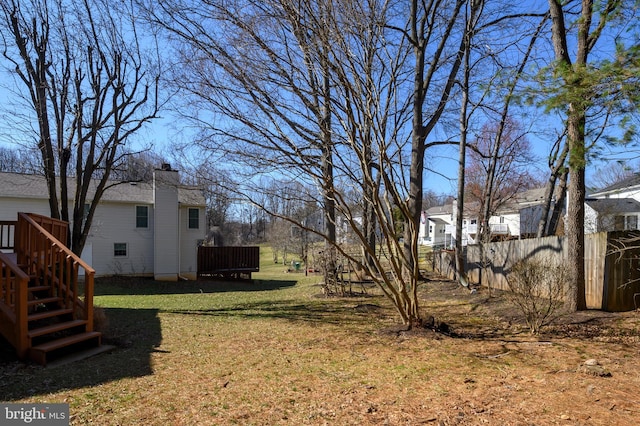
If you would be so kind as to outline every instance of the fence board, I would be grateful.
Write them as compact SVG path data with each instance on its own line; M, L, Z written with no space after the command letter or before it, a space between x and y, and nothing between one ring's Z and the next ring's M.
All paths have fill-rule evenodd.
M606 255L608 248L606 231L598 233L585 235L585 296L587 308L592 309L606 309L603 298L604 292Z

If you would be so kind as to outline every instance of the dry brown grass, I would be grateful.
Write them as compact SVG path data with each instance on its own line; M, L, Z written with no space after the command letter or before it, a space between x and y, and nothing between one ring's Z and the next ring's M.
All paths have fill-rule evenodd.
M635 425L640 414L639 313L612 314L593 312L565 317L537 338L530 337L518 315L500 295L489 298L484 291L472 294L450 282L433 280L423 285L424 310L450 326L451 336L426 330L403 331L395 326L396 316L381 295L346 298L322 298L314 277L294 285L272 285L262 292L246 285L225 286L219 283L184 283L180 289L164 284L103 285L95 302L104 309L109 321L108 341L118 346L114 352L58 368L27 366L7 359L0 372L0 393L6 401L69 402L73 424L136 425L410 425L423 424L446 425ZM612 377L590 374L577 367L593 357Z

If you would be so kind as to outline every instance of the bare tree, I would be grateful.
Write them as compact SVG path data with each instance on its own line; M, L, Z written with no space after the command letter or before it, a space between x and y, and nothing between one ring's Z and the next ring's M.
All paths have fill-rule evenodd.
M507 118L495 126L485 125L471 146L469 164L466 170L466 184L467 200L478 203L478 221L481 226L479 230L480 240L486 242L490 240L491 231L489 225L489 219L503 206L514 199L518 194L525 190L537 187L537 181L527 169L533 160L531 150L531 146L521 126L512 119Z
M105 0L86 0L71 3L61 0L45 2L26 0L9 0L1 3L2 20L0 27L3 43L3 55L22 85L23 96L33 110L33 121L37 122L35 137L41 155L42 169L48 185L51 216L72 222L71 247L74 252L81 253L98 203L109 184L110 173L126 154L123 149L128 140L146 123L155 118L158 110L157 97L158 74L144 54L136 27L135 12L131 3L121 2L117 7Z
M0 146L0 171L4 172L19 173L34 174L39 170L37 153L24 149L12 148Z
M153 182L153 171L157 169L163 164L169 163L163 156L155 152L148 150L137 152L129 152L129 150L123 148L122 153L122 160L113 165L110 176L111 179L126 182Z
M593 188L600 190L612 185L623 181L631 177L640 172L640 163L636 161L635 163L628 163L624 161L608 161L593 174L591 183Z
M466 49L481 49L480 44L472 44L463 36L473 14L463 13L478 8L483 2L461 0L446 2L410 2L408 9L398 3L312 0L216 1L171 0L162 2L147 2L148 19L165 30L176 49L177 73L172 80L185 95L183 111L201 131L197 142L208 162L220 164L237 184L236 195L260 206L263 195L276 196L278 191L261 180L265 175L286 182L301 182L303 189L296 196L326 211L322 233L273 208L261 205L268 212L324 239L330 248L362 264L393 302L405 325L422 324L417 292L419 279L417 234L424 192L424 179L426 152L434 146L452 143L435 136L455 114L456 84ZM361 256L355 256L339 245L339 224L345 224L360 246ZM486 36L482 45L496 39Z
M488 219L498 206L494 194L507 192L498 181L511 179L521 171L510 170L517 163L509 152L513 143L513 120L510 115L517 105L515 94L521 82L534 47L545 22L544 13L519 9L510 14L506 5L473 1L468 11L467 26L465 30L464 59L460 82L461 94L459 121L460 135L458 159L458 181L456 219L456 267L460 284L467 286L467 280L464 271L462 234L464 209L468 199L480 206L478 213L480 237L489 237ZM501 43L483 44L483 40L495 38L497 34L514 33L515 27L518 35L505 38ZM474 128L474 123L480 120L476 116L482 116L482 122L488 120L492 123L490 132L487 124L481 129ZM472 132L476 134L475 142L468 136ZM510 147L503 147L503 142ZM467 155L467 147L471 148ZM517 179L520 183L525 179ZM513 188L518 189L514 183Z

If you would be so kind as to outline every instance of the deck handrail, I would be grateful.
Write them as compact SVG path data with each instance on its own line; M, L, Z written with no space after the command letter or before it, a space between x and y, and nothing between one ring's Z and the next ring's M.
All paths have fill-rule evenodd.
M33 214L19 213L15 246L18 262L25 270L27 274L41 277L45 285L50 285L52 294L62 298L64 306L73 309L73 318L87 320L86 331L93 331L93 299L95 270L69 249L58 237L66 239L67 231L67 223L63 221ZM85 272L84 281L84 296L82 300L79 288L79 268L83 268Z
M27 290L29 279L28 275L20 269L13 259L7 254L0 252L0 332L16 349L20 356L24 356L28 350L27 301Z

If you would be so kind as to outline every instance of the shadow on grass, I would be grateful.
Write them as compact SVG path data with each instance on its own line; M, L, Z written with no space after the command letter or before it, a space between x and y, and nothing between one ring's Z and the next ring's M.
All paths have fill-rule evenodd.
M368 298L370 300L354 299L318 299L304 304L297 301L267 301L239 304L239 305L213 309L189 310L169 310L163 311L181 315L208 316L230 318L255 319L281 319L298 322L305 322L342 325L372 323L372 316L382 316L386 314L385 309L381 306L382 296Z
M95 279L95 296L112 295L150 295L173 294L208 293L241 292L248 292L277 290L295 286L298 281L284 280L224 281L211 280L195 281L180 281L176 282L158 281L148 278L112 277Z
M91 395L95 386L128 378L143 377L154 373L151 363L152 353L157 352L163 337L159 315L165 313L216 318L220 317L242 319L276 319L317 324L333 324L361 329L376 322L372 316L384 316L387 311L384 307L384 303L379 296L364 298L345 298L339 299L313 298L303 301L297 300L265 301L241 303L221 308L196 310L156 308L152 309L102 308L109 323L103 333L103 343L116 346L115 350L85 360L53 367L43 367L19 361L8 343L0 341L0 400L14 401L32 397L46 400L47 395L66 390L87 388L86 393ZM161 294L199 292L231 291L276 289L296 284L289 281L263 281L259 283L188 282L180 283L169 283L147 280L142 286L135 288L128 284L125 289L117 284L111 283L101 288L101 283L96 284L97 295L120 294L132 295L139 294Z
M43 367L19 361L12 347L4 340L0 342L0 400L11 401L52 393L66 389L75 389L94 386L126 378L142 377L153 373L150 356L161 343L162 335L157 309L136 309L104 308L109 324L103 335L103 343L117 346L115 350L84 360L52 367Z

